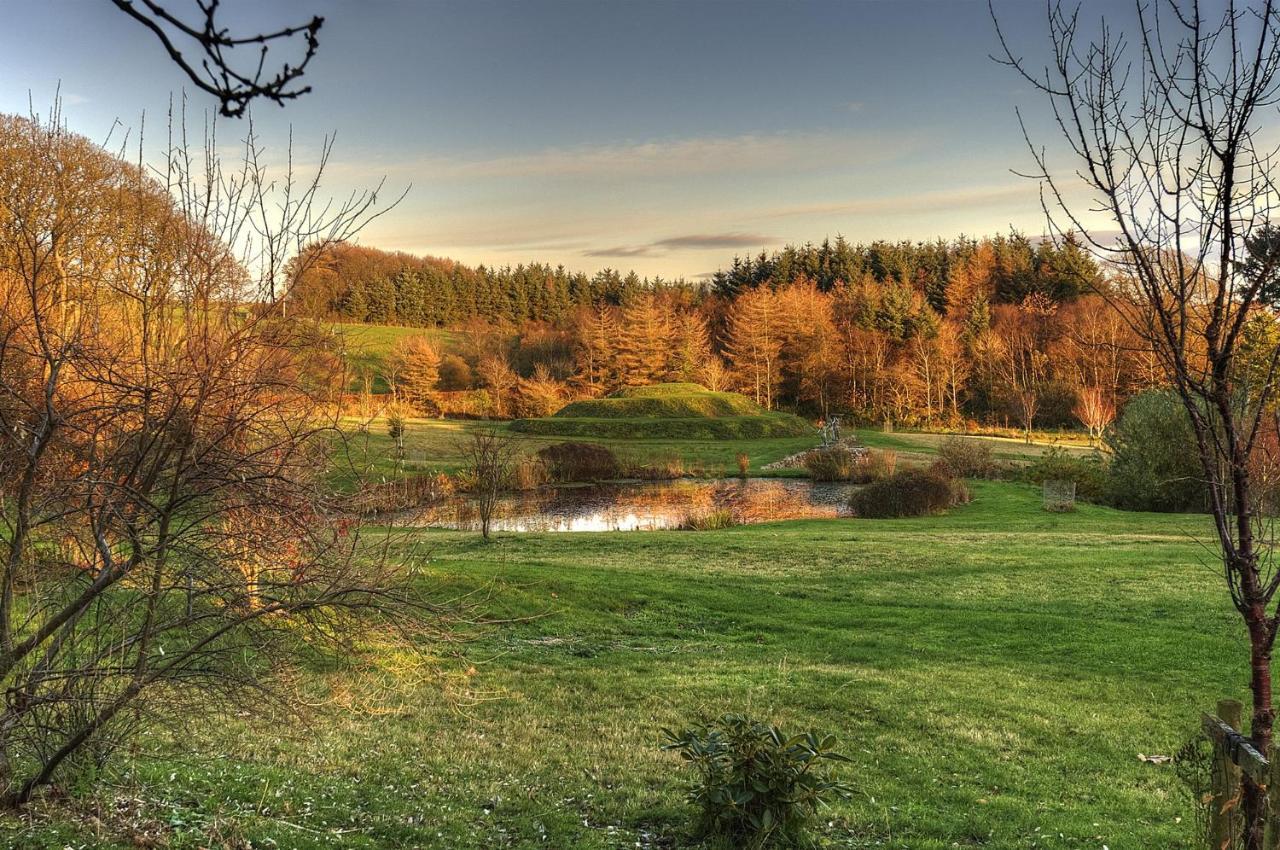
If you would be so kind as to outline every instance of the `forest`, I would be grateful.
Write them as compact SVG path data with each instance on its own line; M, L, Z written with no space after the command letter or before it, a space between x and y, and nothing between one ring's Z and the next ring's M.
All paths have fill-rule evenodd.
M1101 267L1074 236L1036 240L1016 232L1006 235L912 243L824 241L734 260L703 282L652 280L606 268L591 275L542 264L490 268L353 246L334 246L308 264L290 304L296 314L326 320L462 330L468 342L457 351L440 351L426 339L404 340L381 378L421 408L434 409L441 392L485 390L477 416L546 415L569 401L657 381L688 381L743 392L764 406L822 418L837 412L867 421L952 426L963 423L1034 428L1084 427L1099 434L1133 393L1159 382L1159 365L1116 303L1125 287L1120 271Z

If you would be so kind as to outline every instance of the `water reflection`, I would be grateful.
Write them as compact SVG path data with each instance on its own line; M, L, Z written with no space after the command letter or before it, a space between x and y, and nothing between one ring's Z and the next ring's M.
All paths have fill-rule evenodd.
M552 487L514 494L503 499L493 522L493 530L509 532L589 532L678 529L688 518L729 510L737 522L750 523L787 519L842 516L851 486L832 483L816 483L806 479L727 479L607 484L572 487ZM473 530L479 528L471 501L459 497L402 518L408 525Z

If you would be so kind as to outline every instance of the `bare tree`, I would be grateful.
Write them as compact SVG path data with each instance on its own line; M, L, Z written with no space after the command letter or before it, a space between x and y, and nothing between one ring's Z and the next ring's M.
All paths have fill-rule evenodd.
M462 469L466 483L475 502L483 539L490 540L492 522L501 495L510 485L515 452L514 439L504 434L486 429L478 429L470 432L460 448L464 461Z
M240 166L225 171L209 142L197 164L178 140L156 170L128 164L64 130L56 116L46 121L0 117L0 694L0 803L18 805L91 754L96 759L145 723L184 716L203 717L239 694L271 692L273 666L289 663L303 643L341 642L356 631L392 623L411 600L391 565L360 553L358 529L322 483L335 431L327 381L316 375L310 327L282 319L272 304L286 245L348 237L373 213L364 196L324 214L277 201L252 148Z
M220 0L196 0L200 20L190 23L152 0L111 0L116 7L151 31L160 41L170 58L198 88L218 98L222 116L242 117L253 100L260 98L282 104L311 91L311 86L299 86L298 82L318 50L318 34L324 22L321 16L313 16L306 22L266 32L235 34L219 22ZM303 49L302 57L293 64L285 62L273 71L267 65L272 46L300 43ZM256 54L247 67L239 70L233 63L233 55L238 48L257 48ZM199 59L190 59L180 46L184 42L190 42L201 54Z
M1048 3L1049 59L1042 68L1018 54L1000 31L1004 61L1047 97L1075 169L1059 169L1048 152L1031 144L1052 227L1063 225L1087 235L1092 250L1118 264L1131 296L1115 300L1133 326L1151 343L1192 424L1216 532L1222 576L1249 638L1248 667L1252 702L1249 736L1263 752L1273 752L1272 654L1280 620L1274 600L1280 583L1269 538L1259 533L1258 489L1250 464L1275 411L1276 347L1266 353L1263 380L1239 381L1237 357L1249 318L1268 308L1280 274L1280 240L1273 222L1276 213L1275 154L1262 133L1280 98L1280 12L1272 0L1206 5L1194 0L1143 0L1134 4L1136 30L1127 36L1103 22L1084 37L1078 7ZM1247 848L1261 848L1268 790L1246 776L1242 804ZM1078 204L1075 177L1079 176L1088 199Z

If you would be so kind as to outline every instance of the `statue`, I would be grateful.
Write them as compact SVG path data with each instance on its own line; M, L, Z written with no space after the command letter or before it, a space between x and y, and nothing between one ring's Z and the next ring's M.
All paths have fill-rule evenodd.
M839 415L835 415L828 418L824 424L822 430L822 444L824 448L829 448L838 445L841 439L840 428L841 423Z

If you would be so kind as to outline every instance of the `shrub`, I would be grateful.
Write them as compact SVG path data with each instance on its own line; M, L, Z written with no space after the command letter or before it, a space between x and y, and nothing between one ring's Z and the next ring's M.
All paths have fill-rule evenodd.
M869 518L913 517L939 513L955 505L968 501L969 495L962 481L953 477L945 466L936 464L928 469L906 469L855 491L850 497L849 508L854 516Z
M553 480L561 482L606 480L619 477L621 467L615 454L607 448L596 444L566 442L544 447L536 453Z
M1097 451L1083 456L1070 454L1065 448L1055 446L1049 448L1023 470L1023 477L1032 483L1041 484L1047 481L1068 481L1076 483L1076 497L1082 501L1099 502L1105 501L1108 488L1107 469L1101 456Z
M858 470L859 465L855 456L849 449L842 447L816 448L804 455L804 464L814 481L846 481L853 480Z
M750 458L748 454L744 452L739 452L736 456L736 461L740 478L744 478L748 477L750 464Z
M662 749L676 751L698 776L687 798L700 809L696 830L700 838L713 838L729 842L730 846L753 848L804 846L807 842L806 831L817 809L833 797L849 796L850 787L834 779L821 763L849 759L833 751L835 739L812 732L787 737L779 728L728 713L715 722L703 722L678 733L664 730L667 742Z
M701 513L687 513L678 526L679 530L696 531L707 531L731 528L739 524L732 511L726 508L720 508Z
M1174 393L1166 390L1154 390L1141 393L1128 402L1105 440L1112 453L1107 491L1108 500L1117 507L1132 510L1168 511L1172 512L1202 510L1205 505L1204 475L1198 459L1198 451L1190 421L1182 402Z
M438 388L444 391L456 391L467 390L473 385L474 377L470 365L461 357L455 354L447 354L441 360L438 367Z
M938 444L937 451L939 461L947 466L954 476L965 478L992 478L996 476L997 466L992 454L991 446L985 441L952 435L945 438Z

